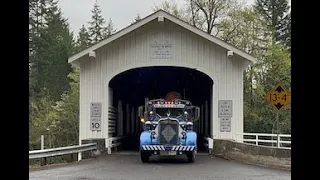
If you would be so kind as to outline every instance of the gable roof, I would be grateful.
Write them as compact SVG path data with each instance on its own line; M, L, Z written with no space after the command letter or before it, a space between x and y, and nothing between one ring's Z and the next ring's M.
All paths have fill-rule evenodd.
M90 52L100 48L111 42L116 40L121 37L131 32L144 25L161 16L182 27L208 40L228 50L232 51L236 54L254 63L255 62L255 58L249 54L224 41L205 32L176 17L162 10L158 10L152 14L129 26L121 30L109 37L76 54L75 54L68 59L68 63L71 63L76 60L86 55Z

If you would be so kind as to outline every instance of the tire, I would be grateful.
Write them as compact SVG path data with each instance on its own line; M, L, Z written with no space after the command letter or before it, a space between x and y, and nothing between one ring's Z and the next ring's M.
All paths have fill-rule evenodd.
M141 161L144 163L148 162L150 157L150 153L146 152L140 151Z
M193 152L187 153L188 163L194 163L195 161L195 151L191 151Z

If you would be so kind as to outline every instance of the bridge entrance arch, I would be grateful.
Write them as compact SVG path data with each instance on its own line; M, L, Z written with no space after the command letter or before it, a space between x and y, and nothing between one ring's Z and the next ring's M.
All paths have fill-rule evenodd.
M80 68L80 104L79 143L86 139L109 139L117 128L117 107L114 106L113 94L117 94L110 83L117 75L130 70L151 67L177 67L204 73L212 80L210 100L207 105L210 109L211 115L208 122L208 135L213 138L231 139L234 133L243 133L243 71L256 60L253 57L246 53L221 40L206 33L161 10L159 10L96 44L83 51L76 54L69 58L68 62Z
M193 69L183 67L171 66L155 66L151 67L143 67L127 70L113 77L109 82L109 87L112 91L110 96L112 99L112 106L117 108L121 115L118 115L116 127L112 132L112 137L127 137L122 141L123 143L122 150L139 150L139 136L143 129L142 124L137 115L138 107L144 105L146 96L149 99L157 99L164 98L167 93L172 91L179 92L183 99L187 99L197 106L202 107L202 114L200 120L195 122L194 129L197 133L199 138L199 150L203 148L203 137L207 137L212 134L210 126L212 94L213 80L207 75L200 71Z

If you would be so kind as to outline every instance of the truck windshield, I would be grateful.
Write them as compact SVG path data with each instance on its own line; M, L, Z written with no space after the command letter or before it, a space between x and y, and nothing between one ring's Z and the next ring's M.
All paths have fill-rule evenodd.
M167 113L171 114L170 115L170 117L176 117L182 115L183 115L183 108L157 108L156 107L155 112L162 117L167 116Z

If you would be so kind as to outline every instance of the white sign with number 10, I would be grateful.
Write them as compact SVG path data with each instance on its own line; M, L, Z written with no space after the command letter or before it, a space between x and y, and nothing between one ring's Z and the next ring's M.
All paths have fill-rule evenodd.
M90 110L91 108L90 117L90 130L95 131L100 131L101 129L101 109L102 111L101 103L91 103Z

